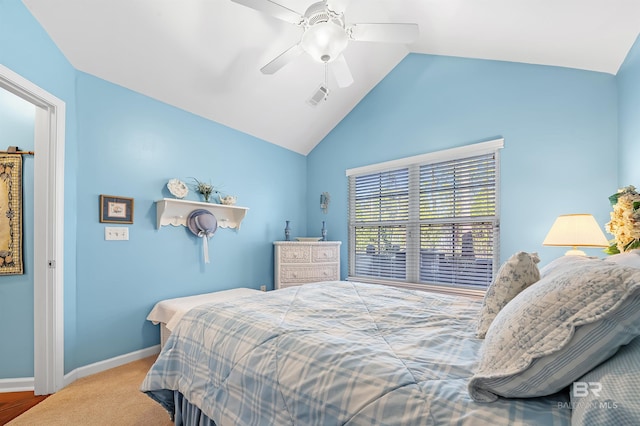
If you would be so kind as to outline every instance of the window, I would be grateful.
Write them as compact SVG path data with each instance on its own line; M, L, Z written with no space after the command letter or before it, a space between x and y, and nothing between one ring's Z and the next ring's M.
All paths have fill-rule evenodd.
M368 282L377 282L413 288L443 288L476 289L483 290L491 283L499 258L499 218L498 211L499 149L503 147L503 139L348 170L349 200L349 279Z

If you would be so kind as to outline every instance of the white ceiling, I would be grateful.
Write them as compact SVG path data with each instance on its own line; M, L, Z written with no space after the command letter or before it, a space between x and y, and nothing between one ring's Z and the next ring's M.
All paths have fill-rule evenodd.
M324 66L303 55L272 75L261 74L260 68L299 40L301 28L228 0L22 0L76 69L82 71L291 150L306 155L344 118L365 95L410 52L510 61L577 68L616 74L640 30L640 0L348 0L345 12L346 23L369 22L416 22L420 28L420 40L410 45L351 41L344 53L355 81L349 88L339 88L329 74L330 96L315 108L306 103L324 79ZM302 14L314 0L273 0Z

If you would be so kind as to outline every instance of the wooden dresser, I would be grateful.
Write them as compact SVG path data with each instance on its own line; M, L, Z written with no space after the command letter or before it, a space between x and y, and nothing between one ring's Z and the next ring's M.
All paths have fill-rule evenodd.
M340 248L341 242L335 241L301 242L297 241L275 241L274 246L274 283L275 289L289 287L314 282L340 280Z

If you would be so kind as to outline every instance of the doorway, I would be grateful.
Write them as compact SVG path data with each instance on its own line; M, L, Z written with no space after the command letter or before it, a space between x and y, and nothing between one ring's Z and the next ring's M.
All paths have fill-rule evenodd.
M64 152L65 130L65 103L26 79L0 64L0 87L27 101L35 106L34 155L34 267L34 391L36 395L41 395L53 393L62 388L64 375L64 343L63 280L64 204Z

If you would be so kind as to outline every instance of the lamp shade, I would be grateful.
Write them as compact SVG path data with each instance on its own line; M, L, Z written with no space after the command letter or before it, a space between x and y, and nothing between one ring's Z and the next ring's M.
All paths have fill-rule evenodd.
M569 214L559 216L555 221L543 242L544 246L569 246L574 248L565 254L585 255L583 251L577 250L577 247L607 247L609 244L603 232L593 216L589 214Z

